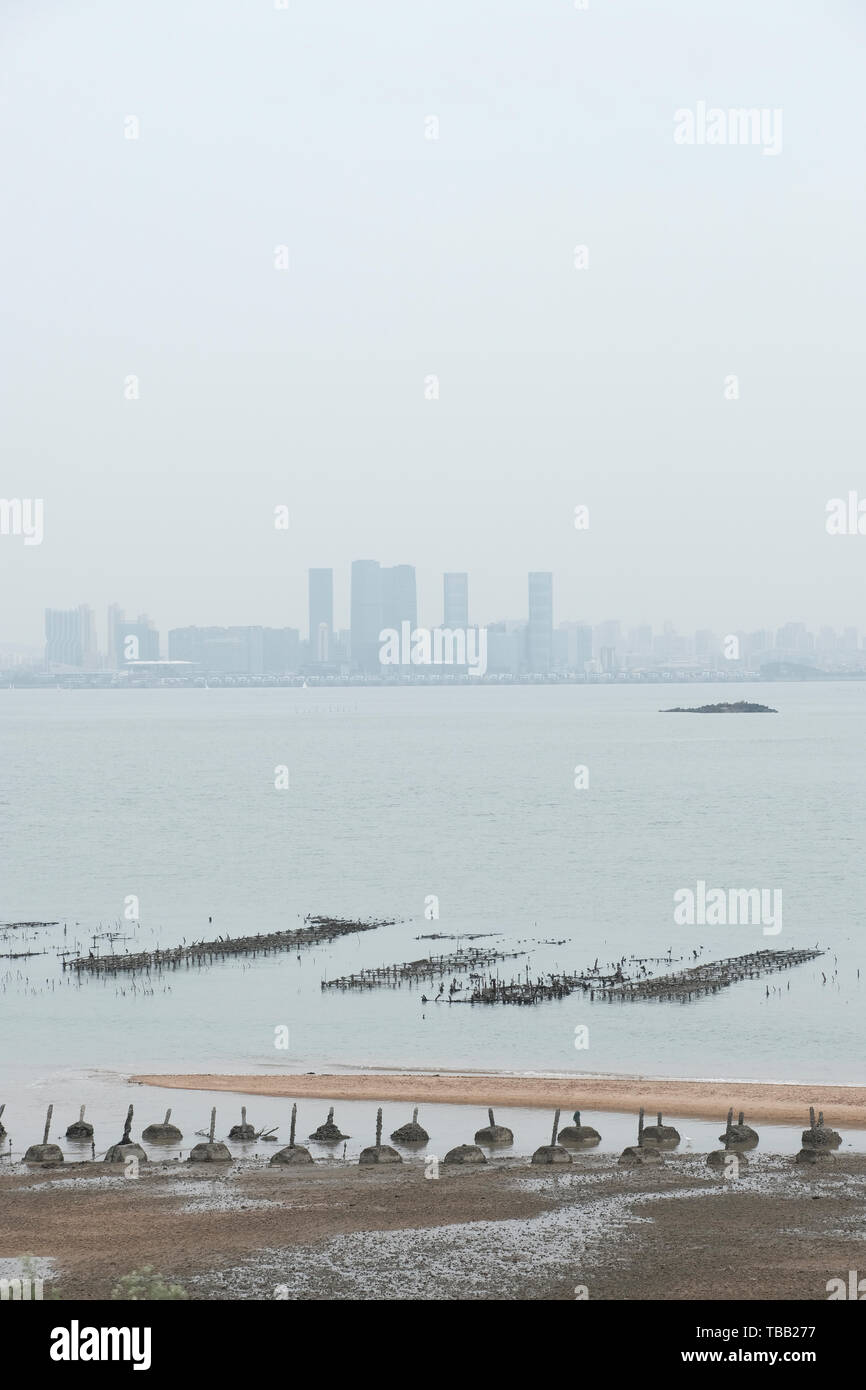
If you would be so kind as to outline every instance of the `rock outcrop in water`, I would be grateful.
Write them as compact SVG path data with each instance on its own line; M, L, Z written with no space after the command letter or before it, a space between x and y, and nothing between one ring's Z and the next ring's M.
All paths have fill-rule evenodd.
M659 712L692 712L705 714L726 713L778 713L775 709L757 703L744 701L725 702L695 707L676 707Z

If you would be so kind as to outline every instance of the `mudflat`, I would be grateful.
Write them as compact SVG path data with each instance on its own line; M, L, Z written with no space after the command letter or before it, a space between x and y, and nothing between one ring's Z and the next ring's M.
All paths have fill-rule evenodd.
M269 1167L266 1160L194 1166L172 1161L142 1165L138 1180L125 1180L119 1165L81 1164L0 1175L4 1253L53 1260L45 1281L45 1298L81 1299L109 1298L121 1277L148 1265L195 1299L295 1300L576 1300L827 1299L829 1283L862 1264L861 1221L866 1189L866 1156L844 1155L812 1168L785 1157L756 1153L736 1180L711 1171L700 1154L673 1154L657 1167L625 1169L609 1155L585 1154L555 1172L531 1167L525 1159L501 1158L475 1170L440 1165L435 1179L421 1157L379 1170L333 1160L292 1169Z

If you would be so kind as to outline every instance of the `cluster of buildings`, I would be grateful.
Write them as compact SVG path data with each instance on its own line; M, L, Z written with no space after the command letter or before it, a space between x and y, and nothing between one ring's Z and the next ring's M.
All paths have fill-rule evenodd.
M324 567L308 571L308 629L255 626L171 628L165 643L147 614L130 619L115 603L108 607L104 647L98 645L94 612L87 604L71 610L46 610L45 669L49 674L147 672L167 678L262 678L292 676L331 679L394 678L395 672L382 665L382 635L386 630L415 632L418 620L415 567L408 565L382 566L378 561L358 560L351 565L349 629L334 627L334 571ZM863 650L857 629L807 631L804 623L790 623L777 630L718 634L702 629L689 636L677 633L669 622L657 633L649 624L625 629L617 619L602 622L554 621L554 586L551 572L529 573L526 616L485 625L486 676L499 678L552 677L611 679L666 674L669 678L756 673L767 667L816 668L826 671L853 672L864 668ZM470 623L469 574L453 571L443 576L441 628L450 632L479 633ZM397 678L431 677L423 667L398 666Z

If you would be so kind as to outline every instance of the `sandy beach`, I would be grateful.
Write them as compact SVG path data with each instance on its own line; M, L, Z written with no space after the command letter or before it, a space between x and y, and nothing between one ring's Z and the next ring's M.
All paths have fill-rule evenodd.
M793 1124L806 1123L809 1105L824 1110L826 1124L837 1127L866 1128L866 1087L813 1084L658 1080L639 1078L565 1078L443 1073L395 1073L270 1075L152 1074L131 1076L133 1083L188 1090L220 1091L295 1099L394 1101L449 1104L518 1106L609 1111L663 1110L666 1114L710 1120L723 1118L729 1107L745 1110L749 1120Z

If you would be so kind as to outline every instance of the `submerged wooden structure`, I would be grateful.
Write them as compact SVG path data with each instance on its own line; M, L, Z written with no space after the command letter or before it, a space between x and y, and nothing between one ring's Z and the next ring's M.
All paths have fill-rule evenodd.
M99 975L132 972L175 969L182 966L205 966L226 957L267 955L283 951L298 950L344 936L395 924L390 920L353 920L325 917L307 918L310 924L298 929L232 938L227 936L168 949L107 955L88 954L63 962L63 969Z
M685 1002L722 990L739 981L758 978L802 964L825 953L817 948L793 948L769 949L701 964L685 970L657 976L644 974L634 979L625 975L620 967L612 975L602 976L593 970L578 974L549 974L533 980L527 976L505 981L491 975L477 982L470 998L471 1003L531 1005L553 999L562 999L580 990L591 1000L637 1002L651 1000Z
M405 983L413 983L429 979L445 979L458 973L472 972L497 961L524 955L524 951L502 952L492 948L468 948L456 952L438 956L430 956L413 961L367 968L356 973L331 980L322 981L321 988L346 990L353 989L396 988Z

